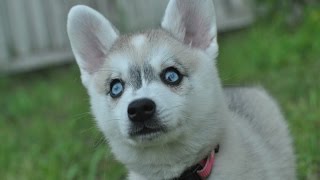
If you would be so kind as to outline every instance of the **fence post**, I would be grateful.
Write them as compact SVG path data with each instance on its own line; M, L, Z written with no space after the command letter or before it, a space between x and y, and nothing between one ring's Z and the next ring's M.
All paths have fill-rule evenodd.
M3 14L0 14L0 67L1 67L0 69L3 69L4 67L8 62L8 49L7 45L8 46L5 35L4 25L4 21Z
M45 20L45 16L43 6L42 6L45 1L41 0L28 0L29 2L27 7L30 23L31 34L32 40L32 48L36 49L37 50L47 49L48 47L49 41L48 32Z
M13 43L13 47L14 52L20 55L25 55L29 54L30 46L30 42L28 30L27 14L26 13L25 3L29 3L27 1L23 0L7 0L8 10L8 15L10 27L10 30L13 35L12 37Z

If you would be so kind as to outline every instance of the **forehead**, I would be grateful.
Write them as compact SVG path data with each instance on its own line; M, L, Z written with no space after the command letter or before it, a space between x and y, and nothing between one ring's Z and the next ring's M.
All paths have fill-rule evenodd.
M153 30L147 32L129 35L120 36L118 40L114 44L111 49L109 53L111 56L111 61L115 55L119 56L120 55L125 56L129 63L133 63L140 64L148 62L148 63L155 58L159 56L163 56L171 54L174 54L174 51L179 50L177 46L178 42L171 38L169 34L164 31L160 30Z
M185 64L190 67L191 67L197 63L196 53L194 51L191 47L185 45L174 38L167 32L163 30L159 29L136 34L120 36L109 51L109 55L106 64L107 66L115 68L120 67L126 67L124 64L128 65L133 64L137 64L139 65L147 63L156 68L166 61L169 62L173 60L180 61L180 64Z
M120 36L111 48L109 52L104 65L97 74L98 82L100 86L105 79L124 78L133 86L137 88L141 87L142 81L149 82L157 79L160 72L167 67L179 65L181 67L187 67L191 72L198 62L197 56L194 50L173 38L166 32L162 30L153 30L148 32L129 35Z

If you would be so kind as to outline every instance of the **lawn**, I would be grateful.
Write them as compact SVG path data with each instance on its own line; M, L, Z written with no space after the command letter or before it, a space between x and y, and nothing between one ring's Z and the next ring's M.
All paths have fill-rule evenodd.
M126 172L122 165L115 161L102 135L98 130L89 112L88 97L80 82L78 67L74 64L25 74L4 77L0 77L0 179L14 180L33 179L122 179ZM220 52L218 67L224 84L256 84L264 86L279 102L288 121L291 132L294 138L294 145L297 158L297 173L300 180L306 179L313 180L320 179L320 87L320 10L314 6L306 9L302 22L294 27L285 25L283 18L266 18L244 30L226 33L219 36Z

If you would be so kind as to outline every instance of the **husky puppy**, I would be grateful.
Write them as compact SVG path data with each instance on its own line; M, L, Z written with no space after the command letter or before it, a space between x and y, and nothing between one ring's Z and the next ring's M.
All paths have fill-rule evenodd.
M82 81L87 90L90 97L92 113L96 120L98 126L107 139L116 158L128 168L130 180L206 179L213 180L295 180L294 156L287 126L281 113L275 101L261 88L238 87L228 88L222 86L216 67L216 59L218 55L217 32L214 9L212 0L171 0L168 5L160 28L153 30L120 36L115 27L104 17L96 11L83 5L79 5L72 8L68 16L67 28L73 52L80 69Z

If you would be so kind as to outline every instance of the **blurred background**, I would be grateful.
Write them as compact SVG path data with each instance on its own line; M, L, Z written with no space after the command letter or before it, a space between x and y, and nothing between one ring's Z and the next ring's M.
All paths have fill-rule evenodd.
M66 32L66 20L68 11L74 4L86 4L96 9L106 16L124 33L159 26L165 8L168 0L0 0L0 179L106 179L115 180L125 178L126 169L114 159L102 135L97 129L89 110L88 97L81 84L79 71L72 54ZM288 121L294 140L294 145L297 158L297 175L300 180L320 180L320 26L320 0L214 0L218 19L220 54L218 60L218 66L222 80L225 85L241 85L254 84L264 86L278 101Z

